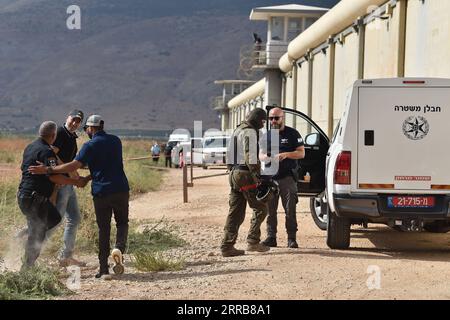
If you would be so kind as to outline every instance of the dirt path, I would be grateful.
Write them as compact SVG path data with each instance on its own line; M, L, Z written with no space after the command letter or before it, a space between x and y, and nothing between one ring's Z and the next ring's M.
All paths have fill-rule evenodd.
M129 268L121 278L110 281L93 280L97 261L92 257L91 268L82 271L81 289L70 299L296 299L450 299L450 273L449 269L450 253L450 235L420 234L407 234L376 226L366 229L355 227L352 233L352 249L345 251L329 250L325 243L325 234L315 226L309 214L307 199L301 199L298 205L299 237L300 249L285 249L284 216L279 212L279 247L264 254L250 254L234 258L220 257L219 246L228 207L228 188L225 176L195 181L195 187L189 190L189 204L182 204L181 170L172 170L166 177L161 191L148 194L130 203L131 219L158 219L165 217L179 226L181 235L190 245L175 252L186 257L188 264L187 269L177 272L141 273ZM250 212L240 232L237 248L245 248L245 239ZM367 281L377 286L377 273L369 274L370 270L380 270L380 289L368 290ZM213 171L195 170L196 175L209 174Z

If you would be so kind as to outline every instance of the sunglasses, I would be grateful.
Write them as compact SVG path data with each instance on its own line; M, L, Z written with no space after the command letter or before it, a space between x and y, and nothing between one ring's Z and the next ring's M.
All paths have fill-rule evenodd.
M271 121L276 120L274 121L278 121L283 117L279 116L272 116L274 117L269 117L270 122Z

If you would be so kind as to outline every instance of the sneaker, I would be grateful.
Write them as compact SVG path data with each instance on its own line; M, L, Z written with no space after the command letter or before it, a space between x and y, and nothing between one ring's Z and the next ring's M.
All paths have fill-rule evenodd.
M267 237L263 242L262 240L262 244L269 247L277 247L277 241L275 237Z
M95 276L96 279L108 280L112 280L112 276L109 273L109 271L103 272L99 271L101 272L98 272Z
M299 247L295 239L288 239L288 248L297 248Z
M245 251L243 250L239 250L232 246L232 247L224 249L221 250L223 258L224 257L232 257L245 255Z
M80 267L86 267L86 262L80 261L75 259L71 257L69 258L64 258L59 260L59 263L60 267L66 267L74 265Z
M123 256L121 251L118 249L116 248L112 250L111 255L114 262L113 270L115 274L123 274L124 272Z
M248 252L249 251L256 252L266 252L270 250L270 247L265 245L261 243L251 244L249 243L247 247Z

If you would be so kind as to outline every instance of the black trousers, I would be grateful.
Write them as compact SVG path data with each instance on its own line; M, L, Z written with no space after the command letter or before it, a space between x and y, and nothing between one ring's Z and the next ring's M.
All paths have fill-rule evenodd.
M296 213L296 206L298 202L297 189L297 184L295 180L291 175L278 180L280 192L279 196L273 198L268 204L267 231L268 237L276 238L277 230L277 211L280 197L285 213L285 225L288 237L288 239L296 239L296 235L298 228Z
M28 228L28 237L25 246L25 251L24 266L29 267L33 267L40 254L47 231L53 228L59 224L61 220L61 216L50 200L36 193L26 193L19 191L17 196L19 208L26 217Z
M108 272L108 258L110 254L110 242L111 220L113 212L117 230L115 246L123 253L125 253L128 234L129 200L129 192L123 192L121 193L116 193L101 197L93 197L96 216L96 219L99 230L99 255L98 255L100 267L100 272Z
M165 159L165 167L173 168L172 167L172 161L170 156L166 156Z

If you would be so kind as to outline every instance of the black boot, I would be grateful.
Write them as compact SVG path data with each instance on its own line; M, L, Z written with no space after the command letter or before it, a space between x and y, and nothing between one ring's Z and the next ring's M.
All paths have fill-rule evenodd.
M268 237L261 243L264 244L265 246L272 247L277 247L277 241L275 237Z
M297 248L299 247L297 243L295 238L289 238L288 241L288 248Z

